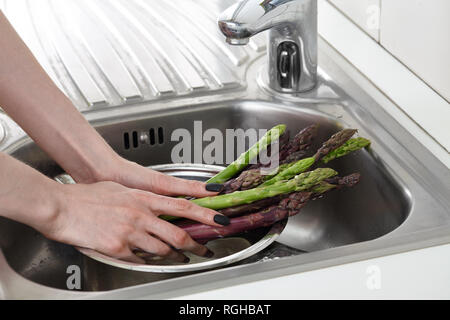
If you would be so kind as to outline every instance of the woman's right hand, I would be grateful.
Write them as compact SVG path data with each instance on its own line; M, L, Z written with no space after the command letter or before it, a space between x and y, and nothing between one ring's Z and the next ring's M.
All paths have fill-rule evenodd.
M184 199L167 197L144 191L128 188L113 182L100 182L94 184L58 185L58 191L53 194L58 200L55 212L49 223L41 224L38 228L44 235L50 239L81 247L89 248L119 259L143 263L142 259L138 258L132 251L136 249L181 262L188 262L187 258L176 249L189 251L200 256L212 256L211 252L204 246L195 242L186 232L168 222L157 217L162 214L192 219L207 224L220 227L213 219L218 213L212 210L200 207Z

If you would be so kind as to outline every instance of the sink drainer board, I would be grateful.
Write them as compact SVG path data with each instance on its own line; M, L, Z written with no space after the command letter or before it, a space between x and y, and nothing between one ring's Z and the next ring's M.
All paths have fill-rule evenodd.
M323 199L308 204L300 215L291 220L280 238L289 247L274 243L258 255L239 262L239 267L288 255L309 255L305 251L309 252L341 247L368 241L388 235L404 223L412 209L412 201L408 189L398 177L394 177L379 157L378 151L382 150L375 141L373 151L361 151L333 162L329 165L343 175L355 172L361 173L361 183L354 188L331 193ZM300 108L258 101L236 101L196 106L181 109L150 111L132 119L116 120L96 125L98 131L119 154L144 166L152 166L171 163L171 150L178 142L171 139L174 130L182 128L194 134L194 121L201 121L203 132L212 127L223 132L227 129L241 128L245 130L251 128L268 129L279 123L285 123L293 134L314 122L320 125L319 135L313 148L317 147L332 134L346 126L358 127L362 136L376 140L348 116L345 123L322 112L314 111L317 106ZM182 276L190 273L149 273L122 269L106 265L84 256L72 247L47 240L31 228L5 219L0 219L0 245L9 264L16 272L33 281L50 287L66 289L67 267L71 265L80 266L83 277L82 291L110 290ZM32 142L26 142L11 154L52 178L64 172L53 161ZM142 144L137 148L124 148L124 132L134 133L149 132L150 128L164 128L164 143ZM203 148L211 142L192 140L192 148L198 142ZM329 110L336 109L343 113L341 105L326 105Z

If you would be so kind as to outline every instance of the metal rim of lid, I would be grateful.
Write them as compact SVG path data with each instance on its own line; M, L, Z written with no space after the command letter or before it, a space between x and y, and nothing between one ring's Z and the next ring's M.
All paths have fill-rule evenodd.
M1 120L0 123L0 143L2 143L6 136L6 132L3 124Z

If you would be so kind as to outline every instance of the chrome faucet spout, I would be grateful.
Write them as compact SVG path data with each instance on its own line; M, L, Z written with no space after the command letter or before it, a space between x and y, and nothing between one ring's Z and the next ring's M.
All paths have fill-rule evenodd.
M242 39L234 38L227 38L226 41L231 45L247 45L249 43L250 39L248 38L240 38Z
M226 37L226 41L232 45L246 45L251 37L263 31L268 30L268 75L269 87L279 92L296 93L308 91L315 87L317 80L317 0L243 0L230 7L219 16L219 28Z

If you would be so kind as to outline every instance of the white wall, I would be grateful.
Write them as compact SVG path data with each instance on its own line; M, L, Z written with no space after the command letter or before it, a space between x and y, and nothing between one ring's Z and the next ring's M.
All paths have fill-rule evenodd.
M379 30L380 8L380 4L381 0L328 0L337 7L346 15L351 19L361 28L365 31L373 38L377 41L379 40Z
M328 0L384 47L448 101L450 102L450 0Z

